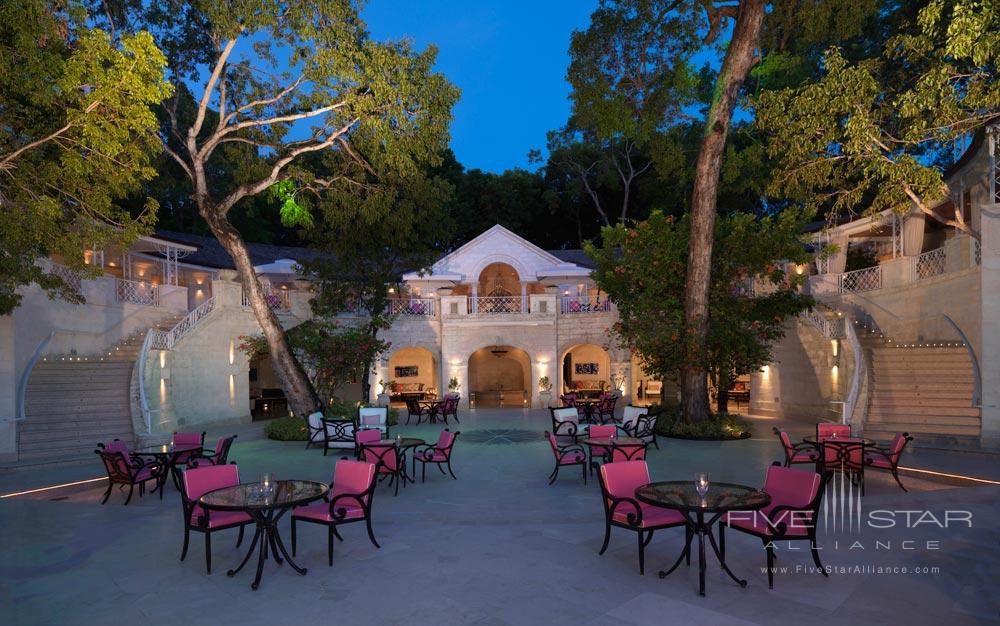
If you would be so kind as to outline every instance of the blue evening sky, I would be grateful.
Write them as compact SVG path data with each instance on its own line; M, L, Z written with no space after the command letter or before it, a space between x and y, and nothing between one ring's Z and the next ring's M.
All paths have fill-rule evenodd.
M569 62L568 51L571 32L586 29L598 0L369 0L362 14L375 40L412 38L420 50L433 43L439 48L437 69L462 90L461 99L454 109L451 146L460 162L466 167L498 172L514 167L528 167L527 152L533 148L545 149L546 132L562 127L570 113L569 86L564 77Z

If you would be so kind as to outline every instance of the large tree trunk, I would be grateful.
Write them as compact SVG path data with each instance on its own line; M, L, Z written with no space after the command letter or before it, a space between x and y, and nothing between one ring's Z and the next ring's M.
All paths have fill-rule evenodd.
M285 332L267 301L245 244L240 234L229 222L210 207L199 209L216 238L231 256L253 312L269 345L272 370L276 374L292 410L300 418L304 419L311 413L320 409L321 403L306 375L292 353Z
M685 322L691 333L691 351L681 369L684 418L689 421L702 419L708 416L707 374L704 364L706 356L712 252L719 176L728 129L741 86L755 60L755 54L764 15L764 0L741 0L732 37L716 85L714 97L706 119L705 129L697 160L691 207L691 218L685 304Z

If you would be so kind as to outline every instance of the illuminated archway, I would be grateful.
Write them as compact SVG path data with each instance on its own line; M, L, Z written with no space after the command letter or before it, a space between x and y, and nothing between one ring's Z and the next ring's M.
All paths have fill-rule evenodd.
M393 402L400 403L404 401L404 397L410 395L421 399L432 394L441 395L442 391L439 382L438 363L435 354L426 348L410 346L401 348L392 353L388 360L387 373L388 379L395 383L390 393Z
M519 407L530 406L532 394L531 375L531 358L524 350L508 345L498 345L479 349L471 354L468 361L468 388L472 395L470 397L477 407L488 406Z
M564 351L561 360L563 389L561 393L576 392L586 395L596 395L612 389L611 378L611 359L609 354L603 347L593 344L585 343L572 346Z

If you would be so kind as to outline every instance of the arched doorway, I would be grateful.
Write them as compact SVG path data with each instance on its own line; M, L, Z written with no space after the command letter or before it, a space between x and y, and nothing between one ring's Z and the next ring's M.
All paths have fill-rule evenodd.
M531 362L528 352L505 344L479 349L469 357L468 373L470 396L470 400L475 407L513 407L522 408L531 405Z
M578 344L565 351L562 361L562 376L563 386L562 393L574 392L580 395L595 397L612 388L611 381L611 360L607 351L603 348L594 344Z
M424 399L429 396L440 395L441 391L438 378L438 366L436 357L430 350L420 347L405 347L393 352L388 361L388 370L386 374L393 383L390 393L391 403L402 404L408 398Z
M256 356L249 361L248 377L250 410L252 419L259 420L285 416L289 414L287 400L276 375L273 370L270 356Z
M486 266L480 273L477 286L478 300L475 311L486 313L515 313L525 310L524 295L520 277L516 269L507 263L495 262Z

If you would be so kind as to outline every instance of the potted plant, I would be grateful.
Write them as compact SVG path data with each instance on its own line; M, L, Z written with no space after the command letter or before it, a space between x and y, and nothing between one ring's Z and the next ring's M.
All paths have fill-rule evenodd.
M391 380L387 381L379 380L378 384L380 385L380 392L377 397L377 402L379 407L388 407L390 404L390 394L394 381Z
M457 396L461 392L459 392L461 385L457 377L452 377L449 381L448 388L449 394Z
M551 405L552 392L551 394L552 384L548 376L541 376L538 381L540 403L543 408Z
M620 371L611 375L611 381L613 389L611 393L620 399L624 394L623 392L626 381L626 375Z

